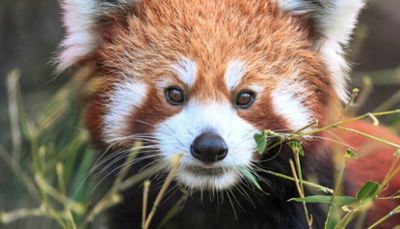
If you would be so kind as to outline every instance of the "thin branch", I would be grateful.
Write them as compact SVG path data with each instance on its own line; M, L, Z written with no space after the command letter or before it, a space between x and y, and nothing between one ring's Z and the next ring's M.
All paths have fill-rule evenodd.
M148 203L149 194L150 184L151 184L149 180L146 180L144 183L143 194L143 198L142 215L142 228L146 227L145 226L146 220L146 218Z
M14 173L21 181L26 187L31 196L33 197L35 201L39 202L39 198L40 196L39 192L37 188L28 174L25 173L20 166L19 163L17 163L13 157L9 155L2 145L0 145L0 157L9 167Z
M172 167L163 185L156 198L152 208L145 223L143 228L146 229L148 229L152 220L159 205L164 195L176 174L178 167L179 167L182 156L182 154L177 154L172 160Z
M291 161L289 161L293 176L295 180L296 187L301 198L304 198L305 196L297 175L295 166L292 159L289 160ZM308 225L309 228L311 229L312 227L313 219L312 215L309 215L305 200L302 202L303 206L305 215Z

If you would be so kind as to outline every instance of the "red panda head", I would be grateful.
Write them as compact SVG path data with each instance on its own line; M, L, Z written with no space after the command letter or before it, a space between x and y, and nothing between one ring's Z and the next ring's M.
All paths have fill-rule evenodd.
M310 1L306 0L223 0L219 1L171 0L111 1L114 3L101 3L94 0L64 0L64 20L68 35L62 44L63 50L59 56L59 71L77 63L96 62L96 73L104 82L88 112L88 126L95 140L104 146L116 145L128 147L138 140L146 142L163 159L168 159L180 151L184 154L177 179L188 187L204 189L224 189L232 186L240 180L239 167L249 167L258 158L255 152L256 146L253 135L261 130L290 131L300 129L315 120L325 123L333 116L340 99L346 100L345 76L347 68L343 55L343 46L347 44L359 10L363 4L361 0Z

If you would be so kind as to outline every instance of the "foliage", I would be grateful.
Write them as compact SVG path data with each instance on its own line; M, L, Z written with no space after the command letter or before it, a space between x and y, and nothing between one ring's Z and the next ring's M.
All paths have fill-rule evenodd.
M131 177L127 176L129 166L139 153L141 147L140 142L133 147L110 189L97 199L93 198L93 192L97 188L94 167L100 166L94 150L90 148L87 131L81 129L80 116L78 110L82 110L80 101L85 91L90 91L93 86L80 76L76 77L59 90L57 94L49 100L39 113L33 115L25 110L18 87L18 72L13 72L9 77L9 109L11 116L11 126L12 146L10 150L0 144L0 157L19 181L18 187L24 186L27 191L26 198L32 201L26 208L0 212L0 224L8 224L31 217L49 218L46 225L53 225L54 221L58 227L67 229L86 228L92 224L99 225L99 216L106 210L122 201L121 192L138 183L144 183L143 202L143 209L147 209L148 201L148 194L151 184L148 177L162 170L168 170L169 173L149 213L144 211L142 218L143 228L148 228L156 210L174 176L182 155L178 153L171 163L162 163L156 164ZM278 133L271 130L265 130L254 136L257 146L257 151L261 155L278 145L287 144L293 152L293 157L290 161L292 174L281 174L274 171L263 171L269 174L295 183L299 196L289 200L302 203L305 215L310 228L312 227L312 215L308 213L307 205L311 203L321 203L330 206L325 228L343 228L367 211L375 200L382 198L400 198L400 196L382 197L381 193L389 182L400 172L400 168L392 166L382 182L368 181L359 190L355 196L344 196L339 193L346 160L354 157L359 153L350 148L342 153L344 159L343 164L338 165L338 181L335 187L325 187L317 183L306 180L302 173L301 158L308 156L303 147L303 139L328 130L336 128L364 136L394 148L393 166L399 162L400 146L395 143L343 126L348 123L363 119L371 119L377 126L381 117L400 115L400 110L370 112L347 120L344 113L337 122L318 128L318 120L292 133ZM246 168L242 168L239 173L256 188L262 191L256 175ZM389 218L400 213L400 205L369 227L374 229ZM355 89L350 102L344 109L349 113L359 91ZM311 188L320 194L306 196L305 187ZM278 141L270 141L271 137Z

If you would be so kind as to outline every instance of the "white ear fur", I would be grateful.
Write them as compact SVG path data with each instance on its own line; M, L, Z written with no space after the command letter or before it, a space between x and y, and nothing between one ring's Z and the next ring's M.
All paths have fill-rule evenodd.
M279 3L282 10L296 14L300 14L309 13L322 36L318 43L318 49L328 66L334 78L334 84L337 95L344 101L348 100L348 95L346 83L348 76L349 67L345 59L344 46L348 45L360 11L364 5L364 0L279 0Z
M63 12L63 24L66 30L65 37L61 44L61 51L56 60L57 64L57 72L61 72L73 65L82 58L90 54L97 46L99 38L99 34L96 33L95 28L99 16L105 12L136 1L132 0L116 0L111 3L103 0L62 0L61 4Z
M98 3L94 0L63 0L62 4L63 14L63 23L66 30L65 39L62 41L61 46L62 51L57 58L57 71L61 72L74 64L81 58L88 55L96 47L97 41L97 36L94 31L94 27L98 11Z

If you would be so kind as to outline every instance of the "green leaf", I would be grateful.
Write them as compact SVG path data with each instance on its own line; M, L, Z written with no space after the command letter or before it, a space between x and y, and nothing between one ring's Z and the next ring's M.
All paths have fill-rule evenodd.
M263 132L255 134L254 137L255 140L257 145L257 152L261 155L263 155L265 152L267 145L267 135L265 131L263 131Z
M257 180L257 179L247 168L243 167L244 168L240 168L240 171L243 176L253 185L257 188L262 191L262 189Z
M356 197L358 201L372 200L376 195L378 191L379 187L379 184L376 182L368 181L361 187L357 193Z
M294 153L298 154L302 156L304 156L305 155L304 150L302 146L302 143L298 141L292 141L287 143Z
M288 201L312 203L318 203L331 204L333 196L329 195L312 195L314 196L309 196L302 198L293 198ZM357 202L357 199L353 197L349 196L335 196L334 199L334 204L339 206L348 205Z
M347 150L346 148L345 156L348 158L355 158L357 154L353 149L349 148Z

